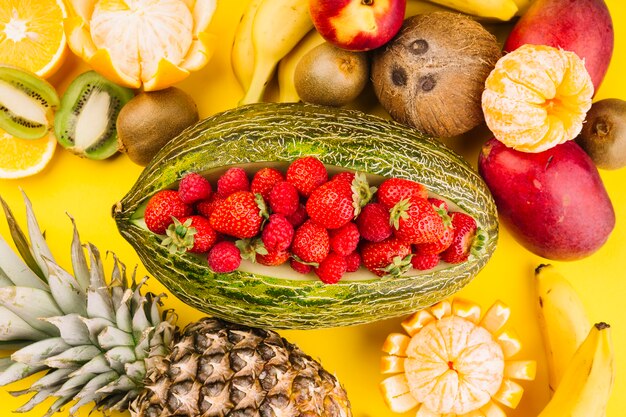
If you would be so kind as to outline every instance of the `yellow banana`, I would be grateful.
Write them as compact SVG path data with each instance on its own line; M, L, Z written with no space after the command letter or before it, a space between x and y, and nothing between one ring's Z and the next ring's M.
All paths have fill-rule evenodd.
M548 365L550 390L551 394L556 390L575 352L587 336L590 326L582 301L570 283L551 265L541 265L535 269L535 289L538 305L539 323L543 338Z
M514 0L518 8L518 10L517 15L520 16L524 14L532 2L532 0Z
M297 102L301 100L295 88L294 79L295 70L302 57L306 55L311 50L325 41L317 30L313 29L281 60L278 67L279 102Z
M442 7L430 2L423 0L407 0L406 5L405 14L405 18L411 17L416 15L438 11L444 11L448 9Z
M434 3L468 14L480 17L489 18L493 18L504 21L508 21L518 12L518 8L514 0L428 0Z
M604 322L593 325L586 338L574 355L564 374L560 384L550 401L537 417L603 417L611 393L614 377L614 356L611 338L610 326Z
M244 90L247 90L251 82L254 63L254 47L252 41L252 27L254 18L259 5L262 0L251 0L247 8L241 18L236 30L231 52L231 65L235 76Z
M261 101L265 88L271 77L278 62L293 49L300 40L314 27L309 14L308 0L262 0L258 7L252 26L252 41L254 48L254 61L252 77L250 85L240 104L247 104Z

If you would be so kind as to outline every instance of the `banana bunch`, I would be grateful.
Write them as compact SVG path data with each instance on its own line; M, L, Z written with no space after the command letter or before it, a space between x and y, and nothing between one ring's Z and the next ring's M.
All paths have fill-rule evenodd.
M610 326L605 323L590 324L579 296L569 282L550 265L540 265L535 272L535 283L539 320L547 356L550 386L552 398L538 417L603 417L612 388L614 376L613 349L611 338Z
M520 6L525 7L525 3L529 3L529 0L428 0L431 2L467 14L483 18L495 19L503 21L507 21L514 17L519 11L518 2Z

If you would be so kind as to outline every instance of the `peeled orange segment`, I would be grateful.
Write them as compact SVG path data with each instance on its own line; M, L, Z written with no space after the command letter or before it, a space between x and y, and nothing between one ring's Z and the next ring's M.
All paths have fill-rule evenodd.
M381 358L381 371L383 374L387 374L400 373L405 371L405 364L406 358L397 356L385 356Z
M62 0L0 0L0 64L16 66L30 71L44 78L49 77L60 67L65 56L66 48L66 38L63 26L63 20L66 16L65 8Z
M417 406L417 400L412 396L405 376L403 375L396 375L391 377L390 377L381 382L380 388L388 405L392 411L402 413L411 410Z
M481 313L481 309L479 305L463 299L455 298L452 304L452 314L466 319L476 324L480 323L479 322Z
M504 353L505 358L509 358L513 356L518 353L521 349L521 343L516 333L511 329L505 329L497 338L497 342L501 347Z
M506 417L506 413L503 411L501 407L500 407L492 401L490 401L487 405L481 408L481 411L484 413L485 417Z
M43 170L52 158L56 148L56 139L52 133L40 139L32 140L19 139L0 129L0 178L7 179L21 178L36 174Z
M510 408L516 408L520 401L524 391L523 387L515 382L508 379L506 379L496 394L492 397L502 404Z
M405 331L411 336L412 336L420 330L427 324L432 321L436 319L428 310L420 310L420 311L412 315L408 318L404 320L401 324Z
M434 305L430 308L430 312L435 318L440 319L451 314L451 305L450 301L446 300L443 301L438 303Z
M513 378L523 380L535 380L537 365L535 361L525 361L506 361L505 364L504 375L508 378Z
M489 309L485 314L483 318L480 323L481 326L485 328L492 333L497 333L501 329L502 329L508 320L511 312L509 307L505 305L500 301L496 301Z
M406 356L406 351L407 347L411 340L408 336L402 334L396 333L391 333L387 338L384 343L382 348L383 352L393 355L402 356Z

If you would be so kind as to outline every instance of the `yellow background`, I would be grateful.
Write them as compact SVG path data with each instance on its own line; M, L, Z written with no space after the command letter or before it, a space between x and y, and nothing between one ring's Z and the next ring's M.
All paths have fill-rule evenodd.
M80 159L59 148L48 168L41 174L23 180L0 180L0 194L12 207L24 226L24 213L19 187L30 196L41 225L59 262L69 269L71 224L65 212L75 217L82 237L97 245L102 250L114 250L129 266L139 262L129 244L120 237L110 216L111 206L124 195L134 182L141 170L123 155L101 162ZM617 224L607 244L593 256L577 262L558 263L559 268L579 291L592 321L605 321L612 324L618 372L607 413L607 417L622 417L626 408L626 315L624 311L626 292L626 191L626 170L601 172L616 212ZM518 409L507 413L512 416L536 416L548 400L546 366L536 319L532 294L533 269L539 264L546 261L531 254L514 241L504 228L501 232L498 248L489 264L470 285L461 291L459 295L478 302L485 308L498 298L511 306L513 311L511 322L525 345L518 358L536 358L539 364L536 382L523 382L526 392ZM320 360L329 371L336 374L347 390L351 400L355 417L387 417L395 415L387 409L378 391L378 384L383 378L379 373L380 348L387 334L401 331L399 318L371 324L353 327L310 331L281 331L283 335ZM178 86L194 96L202 117L236 106L242 92L230 70L229 53L236 24L247 3L243 0L221 0L211 28L220 37L215 55L205 69L194 74ZM626 99L626 85L623 80L626 69L626 26L620 24L626 20L626 8L621 0L607 0L614 21L616 38L614 55L609 72L595 99L613 97ZM62 94L72 78L87 69L72 56L51 80ZM17 383L0 390L0 416L6 416L25 401L11 397L7 391L26 388L29 383ZM165 307L179 311L181 326L202 316L171 296L165 301ZM479 141L466 138L447 142L454 148L465 155L475 164ZM148 288L157 293L165 291L156 279L150 279ZM42 406L23 416L41 416L46 412ZM0 220L0 233L8 238L6 223ZM84 407L81 416L88 416ZM146 271L140 266L140 275Z

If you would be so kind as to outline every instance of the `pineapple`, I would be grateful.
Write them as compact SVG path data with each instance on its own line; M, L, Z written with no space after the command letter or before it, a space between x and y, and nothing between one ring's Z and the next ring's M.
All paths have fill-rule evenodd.
M172 311L160 312L160 296L141 291L146 279L136 282L134 271L129 281L124 265L113 255L114 264L110 282L106 284L102 260L97 248L90 244L82 246L75 224L72 245L73 276L56 264L34 216L30 202L25 196L29 243L5 202L1 200L20 259L0 236L0 350L17 350L9 357L0 358L0 385L5 385L40 372L42 376L28 389L13 394L34 394L18 411L29 411L49 397L57 397L44 416L50 416L75 399L68 413L73 416L81 406L92 403L100 410L130 410L132 416L162 417L171 416L347 417L351 415L348 399L338 381L315 361L274 332L230 323L214 318L205 318L188 326L181 331L175 326L176 316Z

